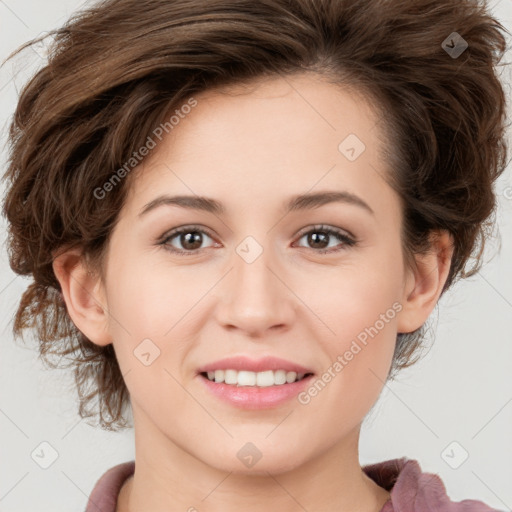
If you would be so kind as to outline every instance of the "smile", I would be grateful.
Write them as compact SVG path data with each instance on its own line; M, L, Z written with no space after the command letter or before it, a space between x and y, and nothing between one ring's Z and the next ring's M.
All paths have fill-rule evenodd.
M269 370L258 372L243 370L238 371L234 369L220 369L201 373L208 379L213 382L237 386L246 386L265 387L288 384L299 381L311 374L299 373L293 371L279 370Z

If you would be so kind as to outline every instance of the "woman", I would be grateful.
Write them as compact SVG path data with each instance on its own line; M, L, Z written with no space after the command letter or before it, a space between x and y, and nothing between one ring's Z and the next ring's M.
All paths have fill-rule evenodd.
M480 5L470 0L415 1L267 0L260 2L233 0L107 0L74 17L55 33L48 64L34 76L21 94L10 132L9 187L3 208L10 228L10 260L15 273L34 276L15 317L15 333L37 329L41 351L74 356L82 417L92 415L91 401L98 397L103 428L124 428L123 411L129 404L133 411L137 460L118 465L101 477L89 498L87 511L249 510L390 512L394 510L492 511L476 499L452 503L439 477L422 472L417 462L406 457L361 467L358 458L359 427L390 378L416 361L425 323L443 292L459 279L476 273L481 259L469 270L466 262L482 248L495 204L493 184L506 166L505 95L494 69L506 47L501 25Z

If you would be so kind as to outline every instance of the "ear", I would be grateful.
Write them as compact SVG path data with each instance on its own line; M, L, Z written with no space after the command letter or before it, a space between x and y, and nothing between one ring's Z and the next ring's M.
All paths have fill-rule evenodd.
M436 305L448 276L453 252L453 238L447 230L437 230L432 232L430 237L431 249L427 254L415 254L416 269L408 269L401 303L403 308L397 316L397 329L399 333L405 333L412 332L422 326Z
M62 293L69 315L76 326L89 340L104 347L113 341L108 331L108 312L106 306L106 298L100 276L93 273L86 265L80 249L74 248L61 253L53 259L53 270L61 286Z

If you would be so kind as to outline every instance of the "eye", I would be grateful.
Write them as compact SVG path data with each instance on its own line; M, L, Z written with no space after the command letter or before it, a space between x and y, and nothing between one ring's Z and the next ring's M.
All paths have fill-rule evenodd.
M193 255L198 253L203 248L199 247L203 244L205 234L211 241L212 238L204 229L199 226L186 226L175 229L168 233L166 237L158 244L163 246L171 252L186 255ZM176 239L176 243L181 244L182 248L175 248L171 242L174 239Z
M322 225L318 225L303 233L299 240L306 238L306 243L312 244L315 251L321 254L331 253L340 251L346 246L350 247L356 245L357 242L352 238L340 230ZM338 240L338 245L342 244L342 248L336 249L336 245L329 247L330 242Z
M205 236L211 240L214 240L203 227L192 225L177 228L167 233L164 237L158 244L165 247L170 252L182 255L192 255L196 254L204 249L202 246ZM348 246L349 247L356 245L356 241L342 231L335 228L329 227L322 225L317 225L307 231L303 231L298 240L306 239L306 242L313 245L312 249L316 252L322 254L337 252ZM329 247L331 241L338 241L337 246L341 244L341 248L336 248L336 245ZM174 246L174 243L180 244L182 248Z

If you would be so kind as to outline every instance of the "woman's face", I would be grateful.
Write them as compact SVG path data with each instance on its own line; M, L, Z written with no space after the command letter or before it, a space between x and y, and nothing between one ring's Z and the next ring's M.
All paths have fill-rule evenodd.
M334 448L356 447L360 424L379 396L390 367L408 281L401 249L401 215L399 198L382 177L389 171L379 153L385 146L375 114L364 100L310 75L262 82L255 88L203 93L195 97L197 105L157 144L148 160L133 172L129 194L111 238L106 263L106 279L103 298L108 312L108 329L130 394L137 436L163 456L179 452L221 470L238 472L279 471L293 468ZM315 374L298 384L251 388L209 382L199 373L201 368L233 355L256 361L272 356L300 366ZM144 211L147 205L160 196L190 196L190 203L206 197L223 206L221 212L164 203ZM340 200L296 199L300 195L341 194ZM171 231L179 227L189 229L171 238ZM227 364L236 371L238 362Z

